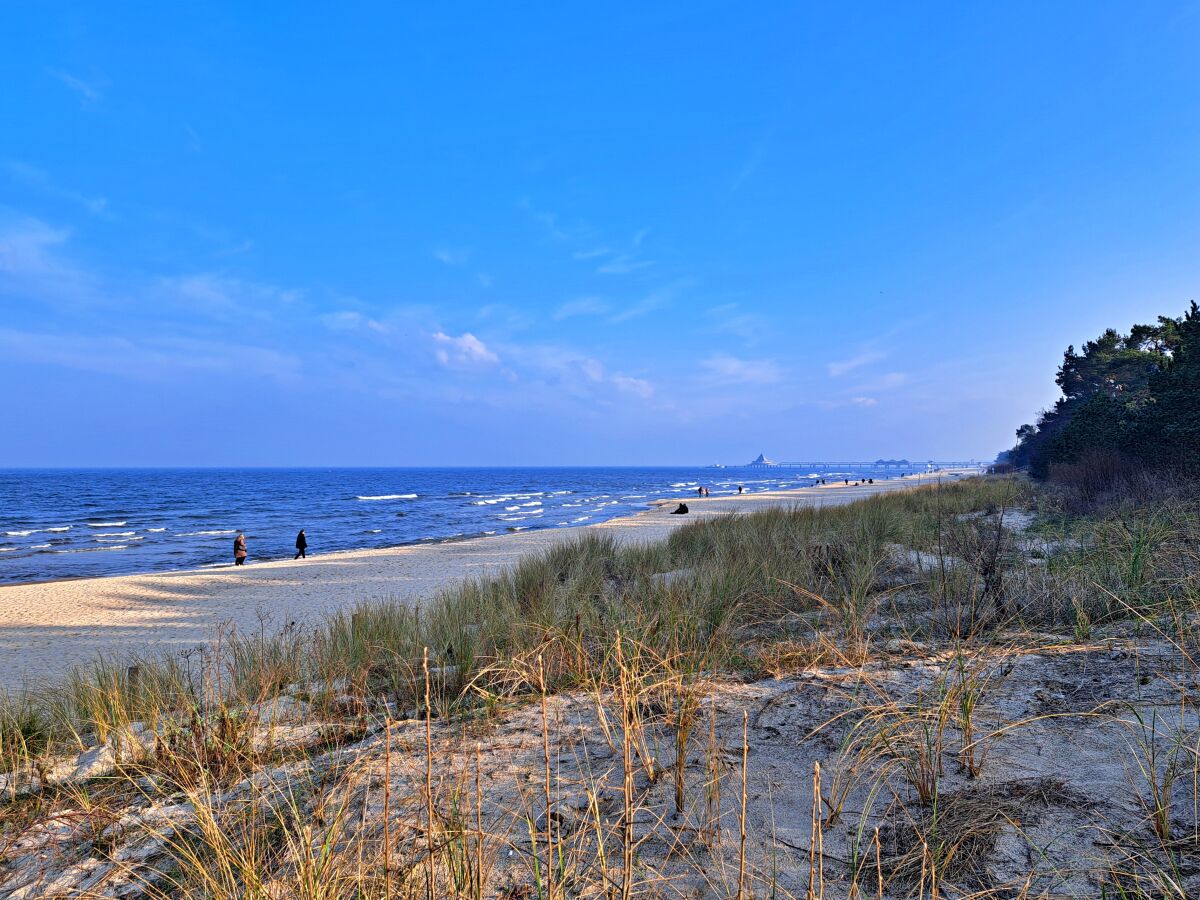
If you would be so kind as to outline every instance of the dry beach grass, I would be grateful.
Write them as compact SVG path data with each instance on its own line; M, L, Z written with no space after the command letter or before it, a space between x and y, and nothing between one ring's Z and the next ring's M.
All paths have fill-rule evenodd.
M1200 730L1195 705L1200 679L1194 617L1200 570L1200 508L1188 498L1112 504L1080 515L1061 497L1017 479L993 478L894 492L839 507L773 508L694 521L647 545L593 530L493 574L449 588L420 606L380 601L331 614L310 627L226 633L205 650L82 670L52 691L10 697L0 714L6 797L0 816L0 891L14 897L85 896L320 898L413 897L1192 897L1200 886Z

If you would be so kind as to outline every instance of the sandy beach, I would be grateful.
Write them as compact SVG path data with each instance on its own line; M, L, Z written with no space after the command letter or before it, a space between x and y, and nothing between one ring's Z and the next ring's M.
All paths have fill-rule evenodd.
M68 669L98 657L181 650L210 641L221 626L240 630L276 629L290 622L312 623L328 612L366 600L389 599L416 602L457 581L492 574L527 554L599 529L626 543L660 540L676 527L702 517L751 511L777 505L834 505L967 473L944 472L861 485L842 484L706 499L687 497L661 502L644 512L588 526L530 531L453 542L326 554L299 561L276 561L201 570L71 580L0 587L0 687L15 691L25 684L60 676ZM682 498L692 511L685 517L670 514Z

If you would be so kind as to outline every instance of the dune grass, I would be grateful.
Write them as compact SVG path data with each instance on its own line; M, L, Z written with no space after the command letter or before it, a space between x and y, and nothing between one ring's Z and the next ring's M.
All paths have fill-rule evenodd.
M974 779L986 773L991 743L1010 726L980 714L1006 658L1020 651L1020 635L1048 628L1081 641L1106 623L1122 620L1172 642L1192 665L1200 584L1200 506L1188 498L1150 504L1125 503L1081 516L1053 493L1009 477L973 479L825 508L779 508L688 523L657 544L624 548L603 534L588 535L527 558L498 576L453 585L419 606L373 599L308 627L219 635L210 648L182 656L98 662L55 685L0 699L0 769L34 768L65 748L83 748L146 728L160 735L155 753L132 752L124 776L166 782L198 811L191 830L163 834L173 866L145 889L148 896L489 897L497 858L515 853L528 864L522 897L673 895L654 872L639 869L637 823L649 816L666 829L666 812L645 805L646 792L664 776L673 784L674 815L696 818L708 886L722 896L789 896L762 859L746 859L745 735L739 772L703 700L714 678L751 679L823 666L858 668L858 688L845 709L829 711L843 736L814 783L813 848L825 829L850 825L856 834L846 867L853 896L939 896L939 881L980 879L979 862L1013 813L983 790L945 794L941 786L947 760ZM318 720L364 727L405 718L475 727L523 704L540 704L546 766L512 810L496 810L468 757L434 775L432 732L427 730L426 779L415 797L380 796L384 833L353 825L351 797L378 796L377 783L351 766L311 784L257 792L231 822L214 797L279 756L253 749L253 712L281 695L302 700ZM1130 751L1132 791L1146 812L1145 847L1125 839L1106 877L1114 896L1176 896L1181 837L1170 811L1187 802L1200 807L1200 756L1196 734L1179 724L1171 732L1140 721ZM557 693L594 698L600 727L618 755L617 794L597 778L571 813L585 823L568 834L561 830L546 704ZM866 668L894 642L936 641L952 649L941 675L920 691L898 698ZM1035 550L1017 548L1004 519L1020 510L1037 512ZM14 800L0 815L7 834L37 815ZM807 896L826 896L815 849ZM880 836L876 803L887 799L891 830ZM700 786L684 763L703 744ZM846 801L865 789L871 802L850 816ZM1177 795L1190 776L1194 790L1190 802Z

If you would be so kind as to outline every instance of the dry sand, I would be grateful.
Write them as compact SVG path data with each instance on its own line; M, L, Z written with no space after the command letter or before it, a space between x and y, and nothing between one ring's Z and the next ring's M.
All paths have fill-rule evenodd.
M82 579L0 587L0 687L13 690L30 681L54 678L100 655L115 656L150 651L181 650L207 642L221 625L257 632L264 618L270 630L291 622L314 622L324 613L368 600L390 598L414 603L459 580L495 573L527 554L599 529L625 543L661 540L675 527L698 518L783 505L832 506L943 477L956 477L966 472L946 472L932 476L915 476L867 485L834 485L706 499L684 498L692 513L686 516L670 515L678 500L664 501L642 513L589 526L534 531L437 544L327 554L300 561L280 561L170 573Z

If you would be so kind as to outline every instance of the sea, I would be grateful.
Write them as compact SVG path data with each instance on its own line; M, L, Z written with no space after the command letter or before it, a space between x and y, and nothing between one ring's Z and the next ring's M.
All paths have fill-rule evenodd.
M734 494L740 484L749 493L806 486L819 479L898 478L901 470L880 467L834 468L597 467L589 468L385 468L0 470L0 584L217 567L231 564L234 536L245 532L251 563L292 557L297 530L306 530L309 554L447 541L537 529L582 526L637 512L664 498L695 496L698 487L708 487L713 497Z

